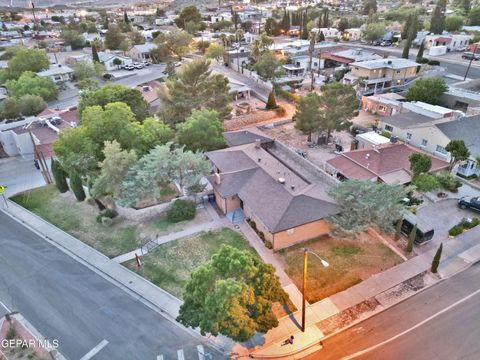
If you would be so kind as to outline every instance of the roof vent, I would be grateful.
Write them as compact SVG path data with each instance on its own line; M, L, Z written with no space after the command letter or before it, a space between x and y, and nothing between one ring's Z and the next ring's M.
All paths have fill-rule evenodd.
M259 149L261 146L261 139L255 139L255 148Z
M261 158L258 158L258 162L261 162Z
M369 159L370 155L368 152L365 156L365 159Z
M279 177L281 178L278 178L279 183L284 184L285 184L285 180L286 182L285 178Z
M295 185L291 185L291 190L295 190Z

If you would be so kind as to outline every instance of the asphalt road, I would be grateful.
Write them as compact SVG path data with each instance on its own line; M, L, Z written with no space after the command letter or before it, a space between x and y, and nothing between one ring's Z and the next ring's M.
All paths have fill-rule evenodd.
M97 360L106 359L156 360L158 355L164 355L164 359L178 359L177 350L183 350L185 359L198 359L197 345L201 344L200 340L182 328L166 319L126 292L75 260L7 216L0 211L0 301L12 311L20 311L47 339L59 339L59 349L69 360L78 360L105 339L109 342L93 359ZM207 352L214 354L216 359L220 358L213 350L205 348ZM0 316L6 312L1 304Z
M353 358L358 359L400 359L420 360L433 359L437 360L480 359L480 326L480 265L475 265L465 271L430 288L399 304L351 328L328 339L323 342L323 349L305 358L309 360L320 359L324 360L329 359ZM355 353L359 356L350 356Z
M447 72L459 76L463 77L465 75L468 64L464 63L446 62L448 61L442 60L441 56L434 58L440 60L440 66L446 68ZM402 49L397 48L393 47L381 47L371 46L355 43L350 44L346 44L342 43L344 46L356 48L361 47L373 50L377 53L380 54L388 53L394 56L401 57L402 53ZM480 67L472 66L469 71L468 78L472 79L476 79L480 78ZM410 51L409 57L412 61L416 59L416 49ZM425 52L425 57L429 58L427 52ZM478 65L478 61L473 63L474 65Z

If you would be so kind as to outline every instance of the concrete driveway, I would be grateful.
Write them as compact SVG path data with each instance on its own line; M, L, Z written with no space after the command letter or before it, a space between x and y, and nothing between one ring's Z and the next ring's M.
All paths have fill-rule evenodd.
M6 158L0 159L0 185L6 186L6 191L5 195L8 197L12 196L20 192L34 188L44 186L45 182L40 171L36 169L32 160L26 160L19 157L10 157ZM50 166L50 160L47 160L47 165Z
M464 218L480 217L480 213L470 210L463 210L458 207L456 199L446 199L434 203L429 200L425 200L425 203L417 211L417 217L429 224L434 228L434 236L431 241L423 245L415 247L415 252L419 254L427 251L433 248L438 248L441 242L448 241L448 230L452 227L460 222Z

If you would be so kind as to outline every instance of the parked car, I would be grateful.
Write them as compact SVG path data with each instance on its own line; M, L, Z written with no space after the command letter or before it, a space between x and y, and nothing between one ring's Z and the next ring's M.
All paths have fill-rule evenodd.
M478 197L473 197L465 196L467 197L463 197L458 200L458 204L461 209L470 209L478 211L480 211L480 198Z
M144 67L144 65L140 63L134 63L133 65L135 69L143 69Z
M150 64L147 60L143 60L142 63L144 66L150 66Z
M472 60L480 60L480 54L475 54L471 52L464 52L462 56L463 59Z
M415 244L420 245L425 243L429 241L433 238L434 233L434 229L428 224L421 220L415 215L409 212L404 214L401 229L401 233L408 237L410 234L414 226L416 225L416 236L414 242Z
M132 65L125 65L124 69L130 71L134 70L136 68Z

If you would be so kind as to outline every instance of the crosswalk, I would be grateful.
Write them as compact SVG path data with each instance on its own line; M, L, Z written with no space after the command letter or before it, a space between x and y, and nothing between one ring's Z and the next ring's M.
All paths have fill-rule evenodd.
M214 359L213 355L208 352L208 350L206 353L205 349L203 345L198 345L197 344L196 349L177 349L176 353L177 357L178 360L198 360L212 360ZM173 359L168 359L167 357L162 354L158 355L156 360L175 360Z

